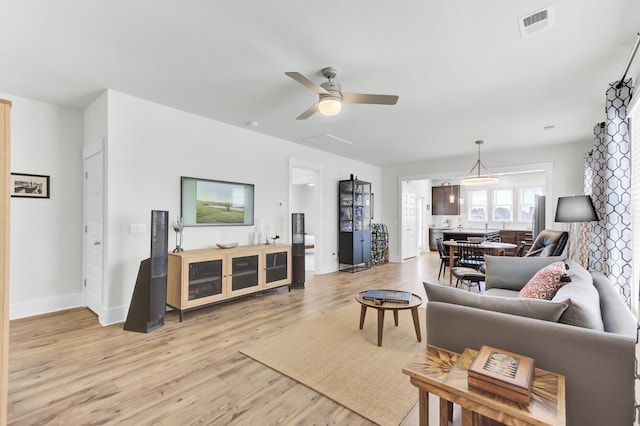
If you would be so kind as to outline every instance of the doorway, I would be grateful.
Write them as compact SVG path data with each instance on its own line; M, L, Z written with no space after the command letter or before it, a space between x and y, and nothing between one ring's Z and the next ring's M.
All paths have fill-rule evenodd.
M408 181L403 187L402 196L402 256L402 260L417 256L418 240L417 232L418 230L418 204L417 206L418 194Z
M103 312L103 286L104 244L104 161L103 144L101 142L83 149L85 179L84 192L85 225L84 244L84 300L87 307L97 314L99 319Z
M305 235L305 271L308 273L313 273L319 268L321 260L320 249L322 242L321 234L322 230L321 191L321 170L320 166L299 160L292 160L290 170L290 213L304 213Z

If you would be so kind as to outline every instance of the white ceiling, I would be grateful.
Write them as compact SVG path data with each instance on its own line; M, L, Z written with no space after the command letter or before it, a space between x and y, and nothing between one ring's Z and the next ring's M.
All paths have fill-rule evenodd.
M0 0L3 33L0 42L0 91L75 108L84 108L102 91L108 88L279 138L312 146L318 136L330 135L352 143L321 137L326 150L377 165L476 154L475 139L484 139L483 155L498 150L590 140L594 123L603 120L604 98L608 83L620 79L640 27L640 0L557 0L553 2L532 0L353 0L349 1L255 0L145 0L18 0ZM296 122L295 118L318 99L314 93L283 74L295 70L321 83L321 67L337 66L343 91L400 95L396 106L345 105L341 114L330 118L318 114ZM553 4L556 25L549 29L521 39L517 19ZM542 130L552 124L555 130Z

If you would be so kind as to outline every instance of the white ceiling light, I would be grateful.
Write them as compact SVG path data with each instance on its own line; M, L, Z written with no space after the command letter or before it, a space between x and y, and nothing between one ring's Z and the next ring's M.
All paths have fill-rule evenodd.
M339 97L335 96L322 96L321 94L321 98L318 105L318 109L320 113L326 116L333 116L337 114L341 111L342 105L342 101Z
M498 181L497 177L492 176L486 167L482 162L480 158L480 147L483 143L482 139L474 142L478 147L478 159L476 163L470 171L467 177L461 180L461 185L471 186L486 185L496 184ZM485 173L483 175L481 169L484 169Z

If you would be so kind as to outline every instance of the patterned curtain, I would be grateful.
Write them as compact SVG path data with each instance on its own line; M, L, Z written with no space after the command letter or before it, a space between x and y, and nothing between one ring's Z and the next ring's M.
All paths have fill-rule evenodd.
M604 192L606 180L605 173L605 123L602 122L595 125L593 129L593 148L591 152L587 154L585 161L585 194L591 196L600 221L591 223L591 232L587 257L589 270L598 271L607 274L606 265L606 251L604 250L606 237L605 226L606 228L605 194Z
M590 222L579 223L578 236L577 253L576 260L580 265L589 270L590 258L590 246L592 242L592 239L594 224ZM593 154L593 150L585 154L584 163L584 194L592 196L594 175ZM604 123L595 126L594 131L594 136L596 133L596 128L604 128Z
M601 220L591 225L591 235L587 257L589 269L602 272L609 277L632 311L635 309L632 267L633 245L631 191L631 157L627 108L632 97L633 85L630 78L618 87L619 81L610 84L606 94L606 122L597 124L594 128L594 148L585 158L585 194L591 195L595 207ZM634 424L638 424L640 416L639 394L640 386L640 369L638 359L640 348L636 335L635 392Z
M632 80L628 79L618 88L618 82L611 83L606 94L606 120L603 127L601 123L594 127L594 146L589 160L585 162L585 187L589 184L587 180L592 179L591 190L584 192L591 195L596 209L601 219L598 223L593 222L589 247L588 260L589 269L602 272L609 276L630 307L632 307L632 272L631 268L632 248L631 207L631 169L628 124L626 109L631 99L632 91Z

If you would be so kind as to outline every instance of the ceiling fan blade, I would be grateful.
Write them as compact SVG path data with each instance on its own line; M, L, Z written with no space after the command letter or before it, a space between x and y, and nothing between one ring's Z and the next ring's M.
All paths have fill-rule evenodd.
M395 105L398 101L399 97L395 95L380 95L370 94L348 93L342 93L342 101L345 103L370 104Z
M297 72L285 72L285 74L316 93L321 94L330 95L330 93L318 84L311 80L305 76Z
M318 111L319 103L316 103L311 106L305 111L296 118L296 120L301 120L306 119Z

